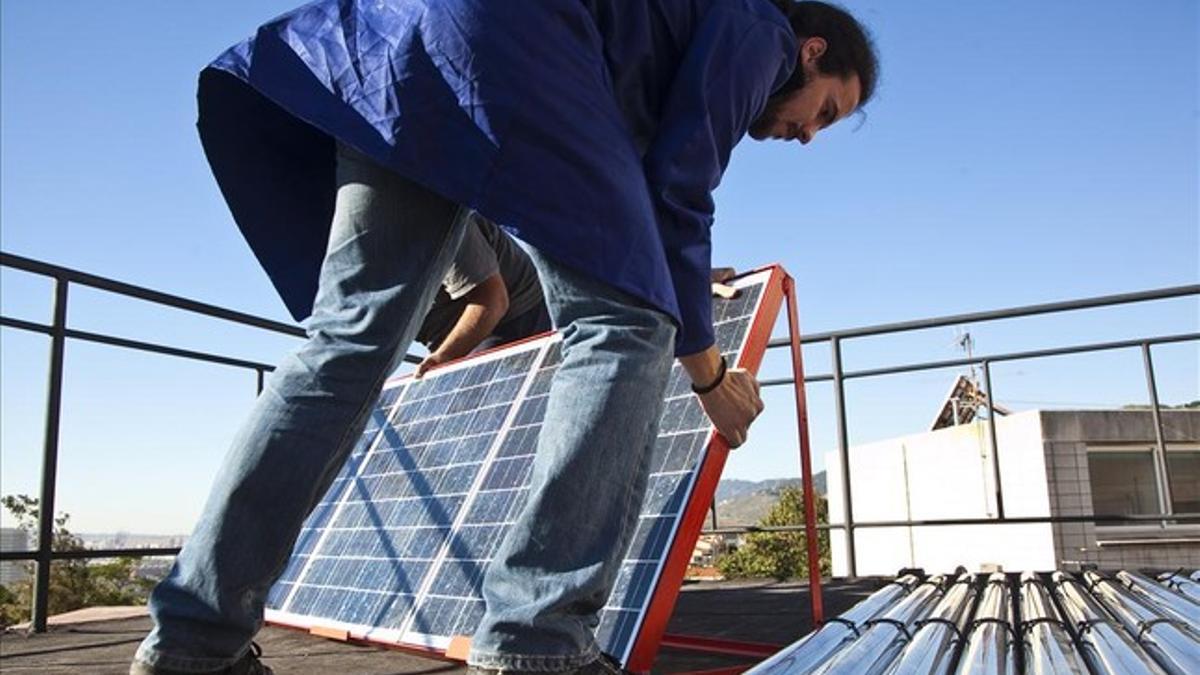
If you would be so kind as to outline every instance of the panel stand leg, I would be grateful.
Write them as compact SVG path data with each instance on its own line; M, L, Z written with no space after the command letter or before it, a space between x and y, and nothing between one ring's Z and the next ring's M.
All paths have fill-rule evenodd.
M782 283L787 307L794 385L805 514L805 529L808 563L809 585L812 618L816 627L823 625L823 600L821 582L820 551L816 519L815 495L813 486L808 419L798 312L793 279L787 275Z

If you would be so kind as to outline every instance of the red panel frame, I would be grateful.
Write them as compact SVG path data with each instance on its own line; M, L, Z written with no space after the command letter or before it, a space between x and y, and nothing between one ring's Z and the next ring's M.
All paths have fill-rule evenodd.
M727 441L718 434L714 433L679 526L646 611L625 668L637 672L648 671L656 656L676 601L690 558L712 502L730 448ZM756 374L761 363L782 303L786 274L778 264L762 268L771 272L764 289L759 310L748 334L744 348L735 366Z
M362 634L357 634L347 629L345 638L337 638L322 634L314 629L320 626L311 626L278 618L274 618L265 622L265 624L305 633L352 644L382 648L425 657L448 661L458 661L447 656L444 650L412 644L369 639Z

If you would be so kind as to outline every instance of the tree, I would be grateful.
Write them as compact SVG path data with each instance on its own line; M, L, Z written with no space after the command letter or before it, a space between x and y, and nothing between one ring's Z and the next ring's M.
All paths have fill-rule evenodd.
M777 580L808 576L808 556L804 531L788 531L784 532L758 532L747 535L745 544L718 559L717 567L726 578L773 578ZM802 490L796 487L785 487L778 492L779 500L758 524L763 527L795 525L804 525L804 502ZM820 553L820 568L823 576L831 573L829 531L818 531L818 549ZM828 522L828 512L826 500L818 495L816 502L818 523Z
M99 563L83 559L58 560L51 564L49 583L48 613L52 615L92 606L144 604L153 581L137 576L138 558L124 557ZM33 594L33 564L29 563L31 573L28 578L0 591L0 627L30 620ZM0 503L15 519L19 528L31 536L36 533L39 514L39 499L23 495L9 495L0 499ZM83 541L68 529L69 514L61 513L54 518L52 548L56 551L75 551L85 549Z
M1160 404L1159 408L1165 410L1192 410L1200 408L1200 400L1194 400L1177 405ZM1153 407L1148 404L1142 404L1127 404L1121 407L1124 410L1149 410Z

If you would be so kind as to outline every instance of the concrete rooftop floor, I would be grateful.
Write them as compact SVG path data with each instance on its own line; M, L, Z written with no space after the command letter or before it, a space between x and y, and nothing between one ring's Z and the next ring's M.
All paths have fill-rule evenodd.
M704 582L684 586L666 632L674 634L783 645L791 643L812 629L808 591L805 582ZM137 645L150 627L149 618L141 616L53 626L47 634L28 635L11 630L0 636L0 673L82 673L101 675L125 673ZM338 674L359 675L460 673L466 671L465 665L378 647L344 643L313 636L300 631L268 626L256 638L264 651L264 661L280 675ZM706 670L752 664L754 659L663 648L654 666L653 673L673 673ZM836 616L886 583L883 579L828 580L824 595L826 617Z

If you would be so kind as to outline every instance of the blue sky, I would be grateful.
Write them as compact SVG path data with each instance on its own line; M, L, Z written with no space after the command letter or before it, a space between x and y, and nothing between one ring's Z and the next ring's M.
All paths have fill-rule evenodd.
M1198 13L1193 0L987 3L847 1L874 32L883 61L883 84L864 118L830 129L809 146L743 142L717 196L716 261L741 268L779 261L797 278L804 329L815 331L1191 283L1200 279ZM207 169L194 131L196 74L209 59L294 3L286 1L176 3L7 0L0 7L0 241L3 250L277 319L288 317L234 226ZM253 396L252 373L72 342L68 348L58 504L83 531L181 532L189 529L225 447ZM1100 407L1147 401L1139 353L1129 351L999 365L994 376L998 400L1013 407ZM0 493L36 493L45 395L46 338L0 330ZM72 326L272 362L295 342L79 289L70 297ZM1200 310L1195 299L969 327L983 354L1199 330ZM956 372L944 371L852 382L848 388L852 443L924 429ZM756 479L797 474L790 398L772 390L767 412L727 468L726 476ZM895 338L855 341L844 347L849 369L955 357L953 328ZM1200 398L1197 344L1156 348L1160 395L1167 404ZM51 288L44 281L5 270L0 295L4 315L46 321ZM819 467L833 443L831 387L815 384L810 390L813 441ZM807 350L810 373L828 371L828 349ZM781 377L787 369L783 353L772 353L763 376Z

